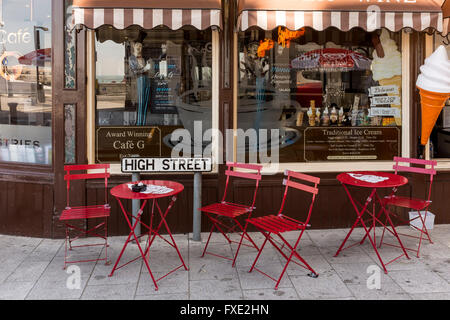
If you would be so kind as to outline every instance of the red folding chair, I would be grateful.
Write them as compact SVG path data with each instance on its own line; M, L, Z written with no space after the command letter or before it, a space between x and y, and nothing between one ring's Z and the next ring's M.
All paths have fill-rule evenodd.
M107 188L110 175L109 170L110 164L94 164L92 165L68 165L63 168L67 172L64 178L67 182L67 203L66 207L62 212L59 219L64 222L66 231L64 269L66 269L67 264L74 263L98 261L104 260L105 264L109 264L107 257L107 219L110 215L110 207L108 203L108 193ZM74 180L101 179L105 180L105 203L101 205L78 206L74 207L70 205L70 181ZM67 261L67 250L69 245L69 250L79 247L105 246L105 258L87 260ZM85 220L88 219L103 219L105 220L94 227L89 229L85 228L81 228L70 223L69 221L80 220ZM80 239L82 235L91 236L102 238L105 242L99 243L72 246L72 242ZM104 172L96 173L71 173L75 171L95 170L93 169L104 169ZM79 234L71 240L70 236L71 230L76 230ZM97 230L103 226L104 228L104 235L99 234Z
M227 170L225 171L226 179L226 184L224 194L221 202L208 205L199 209L207 216L212 223L212 227L202 255L203 258L206 253L219 257L233 261L232 265L234 266L240 249L241 245L258 248L246 231L247 223L244 227L237 219L245 215L250 218L254 208L259 182L261 179L261 172L262 166L260 165L237 163L231 163L227 162ZM230 180L230 177L240 178L254 180L256 184L253 195L252 203L247 205L229 202L226 201L227 191ZM235 229L242 233L236 253L234 254L234 258L230 258L206 251L212 234L216 228L225 238L231 245L232 242L237 243L236 241L230 239L227 233L235 232ZM242 172L231 170L236 168L241 169L251 170L254 172ZM249 241L251 245L245 244L242 242L243 238ZM231 222L231 225L225 221Z
M286 185L280 209L277 215L270 215L246 220L253 225L265 236L265 240L262 245L257 255L249 272L256 270L262 274L276 282L275 290L277 290L280 282L290 262L292 262L310 271L309 276L316 278L318 275L306 261L296 251L306 228L310 227L309 223L315 199L318 192L318 186L320 179L312 176L287 170L284 174L288 177L283 180L283 185ZM287 216L283 214L286 199L289 188L301 190L312 194L312 198L308 213L305 221L300 221ZM256 268L256 264L268 240L287 261L278 279L274 278L262 271ZM293 246L282 236L282 233L290 231L299 231L300 231L298 238ZM304 184L291 180L293 178L306 182L312 183L314 186ZM274 239L272 233L280 238L281 242ZM300 263L291 259L295 256L300 262ZM285 248L289 251L287 255L284 251ZM280 242L283 245L279 246Z
M412 209L420 213L417 217L407 220L403 219L396 214L389 211L389 216L394 216L400 224L409 224L416 230L421 232L419 237L411 235L399 233L397 234L418 239L419 239L418 249L405 248L405 249L416 252L418 258L423 236L425 235L430 243L433 243L425 224L427 215L422 216L419 211L427 212L428 208L431 203L431 189L434 175L436 174L436 170L433 168L437 165L437 161L410 158L394 157L395 163L393 167L396 175L399 172L408 172L429 175L428 195L426 200L399 196L393 194L398 190L394 189L392 194L383 199L385 205L393 206ZM418 228L410 223L419 218L423 228ZM386 226L383 230L382 236L380 242L380 248L383 243L383 239ZM385 243L386 245L397 246L392 244ZM402 163L408 164L409 166L402 165ZM410 166L411 165L417 165L415 166Z

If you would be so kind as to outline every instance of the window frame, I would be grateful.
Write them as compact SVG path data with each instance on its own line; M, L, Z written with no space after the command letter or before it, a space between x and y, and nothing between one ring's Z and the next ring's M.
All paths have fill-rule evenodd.
M87 47L86 51L87 57L87 115L86 119L87 125L87 156L89 164L95 164L95 86L96 72L95 30L87 30ZM220 57L220 37L218 28L211 27L212 37L212 123L212 130L219 130L219 113ZM220 159L220 154L219 141L216 135L212 136L212 160L213 166L212 171L208 174L216 174L218 171L218 159ZM122 172L120 163L112 163L110 169L111 174L118 175L130 175Z
M262 172L266 174L274 174L290 170L305 172L342 172L355 170L356 166L358 170L375 171L392 171L394 161L351 161L333 162L298 162L280 163L274 166L273 165L263 164ZM401 157L410 157L411 152L410 147L411 134L410 131L410 116L411 90L409 85L411 77L410 70L411 57L410 56L410 44L411 34L405 30L401 30L402 70L402 117L401 140ZM239 87L238 76L239 68L238 35L235 31L234 36L234 75L233 118L233 158L236 162L237 154L237 121L238 93Z

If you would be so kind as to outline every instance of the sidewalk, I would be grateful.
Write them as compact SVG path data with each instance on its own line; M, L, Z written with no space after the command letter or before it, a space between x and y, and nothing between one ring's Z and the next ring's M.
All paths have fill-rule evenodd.
M367 279L373 274L366 269L372 265L378 265L376 255L368 243L345 250L337 257L332 257L349 229L315 230L308 231L301 243L300 253L320 275L315 279L307 276L306 270L294 264L290 265L277 291L273 289L276 284L256 271L248 272L255 255L255 250L245 247L240 252L236 268L231 268L231 262L211 255L200 258L204 244L190 240L191 235L174 235L184 259L189 266L189 271L179 270L158 282L159 290L155 291L149 275L141 259L117 271L113 277L108 277L113 265L104 266L104 262L78 264L81 271L81 285L79 289L67 289L67 280L71 275L62 269L64 257L64 241L0 235L0 299L138 299L163 300L186 299L196 300L219 299L231 300L248 299L422 299L450 299L450 225L436 225L431 234L434 244L425 241L421 250L421 258L417 258L411 251L410 260L403 257L387 266L389 273L385 275L381 270L381 289L367 289ZM164 270L178 266L176 251L159 239L149 252L155 257L150 263L156 277ZM271 275L279 276L284 260L271 246L267 245L258 263L259 268ZM217 234L208 250L231 256L237 245L229 245ZM127 237L110 237L109 259L114 263ZM96 258L101 254L100 248L80 248L72 254L82 254L83 258ZM399 254L399 249L383 245L380 251L383 259L390 260ZM138 256L137 245L129 245L123 259L130 259ZM362 233L361 229L355 231L350 240L359 240ZM417 242L402 238L411 247ZM261 243L261 234L251 234ZM396 230L409 231L409 227L401 227ZM297 238L294 233L285 238ZM202 240L206 242L206 234L202 234Z

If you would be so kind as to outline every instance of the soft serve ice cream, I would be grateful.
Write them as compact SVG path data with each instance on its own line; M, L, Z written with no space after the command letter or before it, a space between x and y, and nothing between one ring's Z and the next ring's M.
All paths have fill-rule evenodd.
M402 77L401 79L402 69L402 58L395 41L391 39L388 30L382 29L380 40L384 53L384 57L379 57L375 50L373 54L373 60L371 65L372 73L372 78L377 81L378 81L381 86L395 85L398 89L398 93L389 93L388 96L397 96L401 97ZM401 104L398 105L390 105L399 110L396 117L394 117L396 125L401 126Z
M394 40L390 38L388 31L383 28L380 37L380 41L382 45L384 53L384 57L378 57L377 53L378 52L374 51L373 56L373 60L371 66L372 72L372 76L374 80L378 81L391 78L397 76L401 76L402 67L401 54L398 50L398 46Z
M442 45L440 45L431 56L425 59L425 63L420 68L420 73L417 79L416 86L422 89L433 92L444 93L450 93L450 62L445 47Z
M420 68L421 73L419 74L416 85L419 89L421 98L422 124L421 144L425 145L427 142L438 117L446 101L450 96L450 62L445 47L441 45L431 56L426 59L424 64Z

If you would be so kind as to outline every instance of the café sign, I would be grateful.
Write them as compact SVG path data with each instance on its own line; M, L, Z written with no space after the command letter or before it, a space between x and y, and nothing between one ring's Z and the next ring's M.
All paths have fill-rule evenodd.
M117 163L121 162L121 159L127 157L157 157L161 156L161 132L159 128L146 126L132 127L126 126L128 127L105 127L97 128L96 135L96 162L101 163Z

